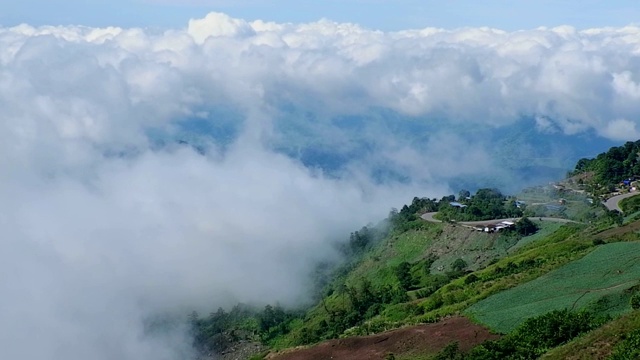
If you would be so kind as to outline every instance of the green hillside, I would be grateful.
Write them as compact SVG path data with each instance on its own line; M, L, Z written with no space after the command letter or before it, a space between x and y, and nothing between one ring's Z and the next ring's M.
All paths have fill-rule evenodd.
M632 289L637 289L640 278L640 243L617 243L600 246L584 257L527 283L492 296L470 307L466 313L500 333L509 333L525 320L533 315L566 308L577 310L590 307L597 308L600 313L615 315L630 311L629 299L632 294Z
M582 360L607 359L614 350L624 344L625 340L630 339L629 334L640 329L640 311L634 311L615 320L595 330L564 345L551 350L541 357L542 359L549 360ZM631 356L626 359L633 359Z
M637 311L632 308L633 300L640 306L640 223L631 212L625 218L592 199L599 195L610 196L602 186L593 194L592 172L602 173L608 159L622 159L621 151L630 159L635 147L626 145L623 150L612 150L616 155L603 155L594 160L582 160L571 177L553 186L547 185L526 189L516 196L507 196L494 189L481 189L475 195L465 191L438 200L417 197L398 211L394 209L378 226L368 226L352 233L339 247L344 261L333 264L318 264L312 280L315 291L314 304L304 308L286 309L275 304L264 307L239 305L228 311L221 309L205 318L193 314L190 318L198 347L206 351L227 352L238 340L259 342L276 352L283 349L317 344L325 340L375 334L418 324L438 323L443 319L465 316L504 337L472 348L463 338L461 344L431 349L423 353L405 349L393 356L399 359L499 359L536 358L546 353L550 358L573 346L571 352L580 353L579 349L589 347L580 339L592 336L611 337L609 327L621 332L637 328ZM470 221L504 216L517 217L526 215L512 227L493 233L478 231ZM603 359L612 354L628 354L635 338L631 334L629 340L612 339ZM438 211L442 213L427 219L438 218L445 222L422 220L421 215ZM632 198L623 204L634 210L637 200Z

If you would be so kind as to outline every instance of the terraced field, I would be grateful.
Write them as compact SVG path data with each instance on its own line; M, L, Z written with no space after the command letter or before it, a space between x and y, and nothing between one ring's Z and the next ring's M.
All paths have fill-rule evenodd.
M583 258L566 265L540 278L492 296L472 306L467 310L467 314L496 331L507 333L528 318L553 310L566 308L577 309L598 306L602 310L614 314L631 310L627 303L616 300L627 297L628 290L638 284L640 277L640 242L624 242L610 244L601 246Z

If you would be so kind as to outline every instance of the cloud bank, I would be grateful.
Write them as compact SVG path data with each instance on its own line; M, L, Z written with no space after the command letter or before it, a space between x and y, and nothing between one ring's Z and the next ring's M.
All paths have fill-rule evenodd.
M140 29L20 26L0 29L0 170L0 236L4 250L0 254L0 359L178 359L189 355L188 342L178 332L167 338L146 337L143 320L158 313L183 314L193 309L205 311L237 302L294 304L305 300L310 263L336 257L329 244L415 196L439 196L448 191L451 178L511 173L496 155L492 132L528 129L524 141L551 136L577 138L586 134L602 140L626 140L638 138L640 83L640 27L608 28L577 31L569 27L512 32L481 28L446 31L432 28L385 33L328 21L302 24L250 22L215 13L190 21L187 28L162 31ZM534 156L547 150L519 145L511 154Z

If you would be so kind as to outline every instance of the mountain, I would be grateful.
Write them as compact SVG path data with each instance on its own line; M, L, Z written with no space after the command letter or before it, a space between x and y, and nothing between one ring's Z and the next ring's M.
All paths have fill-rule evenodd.
M252 358L289 359L321 358L352 359L466 359L565 358L569 352L581 358L624 359L638 355L635 345L640 339L640 235L640 212L621 214L607 209L598 202L589 201L583 185L570 179L555 187L545 186L530 188L514 196L505 196L495 190L481 189L474 194L447 197L437 200L417 197L399 211L393 211L385 221L354 231L339 249L344 258L341 262L318 264L312 278L316 289L315 304L299 309L286 309L276 304L259 308L240 304L229 311L221 309L207 317L192 316L191 321L197 345L202 351L216 352L232 356L235 343L257 344ZM488 220L483 223L458 221L439 222L421 214L434 211L467 221L492 217L523 217L514 223L504 223L501 230L489 224L503 220ZM633 152L637 143L629 143L585 161L593 166L621 149ZM515 131L510 139L521 138Z

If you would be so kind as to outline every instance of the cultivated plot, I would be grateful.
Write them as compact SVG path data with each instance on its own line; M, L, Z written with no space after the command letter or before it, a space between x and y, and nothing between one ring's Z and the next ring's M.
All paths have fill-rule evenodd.
M553 310L566 308L577 309L596 305L615 296L638 284L640 277L640 242L616 243L601 246L583 258L530 282L492 296L470 307L467 313L496 331L507 333L528 318ZM620 312L620 306L613 304L609 312Z

